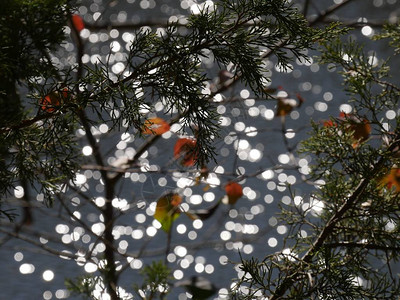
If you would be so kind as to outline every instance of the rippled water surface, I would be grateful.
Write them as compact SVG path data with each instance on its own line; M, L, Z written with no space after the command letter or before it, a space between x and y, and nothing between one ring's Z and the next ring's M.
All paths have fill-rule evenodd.
M265 255L281 249L288 228L277 221L280 205L294 204L301 206L313 205L315 216L323 209L322 204L309 198L309 193L314 187L304 182L311 160L309 156L298 156L295 151L290 152L310 131L310 119L319 122L342 111L350 112L352 107L341 87L340 77L328 66L318 64L314 56L317 52L309 51L310 61L294 61L292 70L283 73L273 60L265 61L265 69L271 79L270 87L277 88L278 96L295 99L298 92L305 101L301 107L292 111L287 117L283 129L281 119L275 117L276 101L255 98L248 88L239 84L215 97L217 110L221 115L221 138L216 141L217 160L208 166L210 173L200 184L195 184L193 171L181 172L181 166L174 160L172 148L179 136L177 124L142 155L139 165L126 174L118 187L118 197L112 200L113 206L121 212L113 232L120 257L118 263L121 268L126 268L121 279L121 285L128 288L142 280L137 271L152 261L163 259L167 237L153 217L157 199L167 191L178 191L184 198L183 208L197 209L210 207L225 194L224 185L241 174L244 196L232 207L224 205L208 221L192 220L183 214L178 218L173 229L171 251L167 258L176 281L196 274L208 278L219 288L220 299L226 293L232 281L240 272L235 264L239 261L238 250L246 257L251 255L261 258ZM91 251L100 258L106 247L93 236L104 231L101 215L89 202L101 207L104 203L104 186L100 178L100 171L85 166L74 180L79 192L70 192L68 207L72 217L67 214L66 208L56 203L51 209L42 205L43 195L35 195L34 223L24 231L31 243L11 239L0 247L0 261L3 267L0 276L1 299L75 299L65 290L64 281L66 277L73 278L84 273L97 274L98 265L84 259L84 253ZM124 72L126 54L137 29L146 28L162 35L166 22L181 20L189 13L198 13L203 2L190 0L174 1L135 0L105 1L84 1L77 11L88 25L80 34L85 42L85 53L81 60L88 65L108 62L113 77ZM92 126L92 132L99 141L108 164L116 165L127 157L132 157L144 141L132 132L110 130L106 123ZM390 19L399 14L398 0L376 0L372 1L356 1L337 13L347 22L368 20L380 22L381 18ZM371 63L388 55L381 43L371 43L370 38L378 28L371 26L361 26L354 30L353 36L364 43L371 56ZM54 63L62 66L76 63L76 47L72 41L67 41L53 57ZM84 130L77 130L76 135L89 164L93 150L86 140ZM210 59L204 59L203 66L211 78L208 89L217 83L218 71ZM317 3L309 8L310 14L342 1L310 1ZM183 289L175 288L169 299L187 299ZM156 113L161 115L165 108L161 100L156 106ZM19 186L14 193L19 199L23 192ZM46 252L47 247L55 250L53 254ZM81 254L81 259L67 257ZM391 118L397 112L391 112L386 117ZM240 101L225 101L233 97ZM178 27L184 35L186 28ZM300 168L293 167L293 159Z

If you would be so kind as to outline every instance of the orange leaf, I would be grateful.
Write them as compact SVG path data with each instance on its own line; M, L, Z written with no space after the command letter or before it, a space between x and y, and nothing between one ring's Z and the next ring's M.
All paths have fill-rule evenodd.
M58 107L62 105L63 102L68 98L69 94L68 88L64 88L61 93L56 91L54 91L50 93L40 100L41 109L44 110L48 112L54 112Z
M396 192L400 192L400 168L392 168L389 173L382 178L380 182L381 182L382 185L386 185L389 189L395 188Z
M151 118L145 121L142 129L142 133L145 134L161 135L166 132L170 130L170 126L164 119L157 117L153 118Z
M371 132L370 122L366 119L353 114L349 114L341 112L338 119L339 122L344 125L345 129L353 132L352 138L353 142L353 148L357 148L360 144L368 139ZM338 125L331 120L323 122L325 127L334 126Z
M169 193L162 197L157 201L156 210L154 216L155 219L160 222L164 231L169 232L175 219L179 217L181 211L179 206L182 201L182 197L175 193Z
M241 185L235 182L228 182L225 186L225 190L228 197L228 203L231 204L235 204L239 198L243 196L243 190Z
M84 29L85 27L84 22L81 16L80 16L76 14L72 15L72 22L73 26L77 31L78 33Z
M176 143L174 147L174 155L175 159L182 157L181 164L184 166L192 166L196 163L198 155L197 154L196 145L196 141L195 139L187 138L180 138Z
M358 144L367 140L371 132L371 127L368 121L364 119L362 119L360 123L355 123L350 125L350 130L354 131L353 136L354 141L353 146L354 148L360 145Z

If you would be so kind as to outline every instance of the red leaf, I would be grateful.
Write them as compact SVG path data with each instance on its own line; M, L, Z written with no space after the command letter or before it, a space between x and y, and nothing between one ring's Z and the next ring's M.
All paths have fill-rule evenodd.
M225 187L225 190L228 197L228 203L231 204L235 204L239 198L243 196L243 190L241 185L235 182L228 182Z
M192 166L196 163L198 155L197 154L196 145L196 141L195 139L187 138L180 138L176 143L174 147L174 155L175 159L178 159L182 157L181 164L184 166Z
M40 104L42 105L41 108L41 109L46 111L49 112L54 112L56 108L54 108L60 105L60 103L57 96L56 96L52 93L48 95L41 99Z
M328 121L324 121L323 124L324 127L330 127L337 126L337 124L331 120L326 120Z
M80 16L76 14L72 15L72 22L73 26L77 31L78 33L82 31L85 27L84 22L81 16Z
M47 112L53 112L62 105L69 96L69 92L67 88L64 88L61 92L61 93L57 91L54 91L50 93L40 100L41 109Z

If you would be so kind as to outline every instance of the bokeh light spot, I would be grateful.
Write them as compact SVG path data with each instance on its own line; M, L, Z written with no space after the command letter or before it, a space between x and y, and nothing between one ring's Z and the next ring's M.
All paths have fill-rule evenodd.
M50 270L45 270L42 275L43 279L46 281L52 281L54 278L54 272Z

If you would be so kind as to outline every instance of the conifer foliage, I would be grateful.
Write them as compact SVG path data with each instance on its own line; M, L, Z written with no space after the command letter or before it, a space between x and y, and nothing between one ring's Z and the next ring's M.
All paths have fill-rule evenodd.
M80 1L56 0L4 0L0 5L0 209L3 222L1 246L12 238L18 238L52 254L76 261L88 274L65 280L70 293L94 299L165 299L172 289L185 286L192 299L205 299L213 295L241 299L392 299L400 294L400 285L395 264L400 254L399 230L400 150L399 107L400 88L391 73L391 62L377 59L348 37L349 28L328 18L354 0L342 0L319 11L317 1L255 0L229 0L207 1L196 6L191 14L159 24L116 24L103 19L101 13L90 19L79 14ZM192 222L194 228L199 229L210 222L201 245L188 245L188 249L213 246L210 237L223 227L227 218L236 218L239 205L261 196L245 183L247 179L269 180L286 169L298 175L313 191L308 195L297 196L289 181L279 179L288 200L280 208L278 224L288 229L283 249L262 258L239 256L233 285L221 290L205 278L196 276L176 282L170 266L177 256L184 257L187 250L180 251L176 231L185 232L187 227L174 228L177 222ZM296 100L271 78L272 67L282 73L292 72L294 63L311 64L313 60L340 73L353 109L339 112L322 121L312 121L309 138L293 146L289 139L302 128L287 129L288 120L309 101L295 90ZM227 121L224 112L246 111L249 116L257 115L261 107L266 120L276 120L286 153L270 167L270 156L254 174L248 173L237 161L258 162L267 149L262 145L242 154L251 147L244 138L271 130L252 126L240 129L245 122L239 121L234 124L236 132L224 132ZM25 228L36 223L34 209L44 205L57 207L57 218L80 229L71 233L75 243L40 232ZM130 39L124 51L119 44L110 44L108 55L87 55L86 37L91 32L123 27ZM400 51L400 28L398 24L383 25L371 23L382 31L373 38L392 47L394 55ZM163 190L158 196L151 198L148 191L130 190L130 198L121 195L134 182L144 183L148 174L160 175L151 192ZM235 240L223 230L217 251L262 238L269 230L257 232L254 239ZM128 272L139 268L143 284L132 283L128 288L121 283ZM130 234L143 244L131 251L119 237ZM227 222L224 227L245 232L254 227ZM235 148L234 156L217 147L223 142ZM143 265L142 257L158 256L164 259ZM212 203L203 208L193 208L200 197ZM255 105L256 101L274 104L274 111ZM71 244L64 250L47 244L48 239L61 245ZM60 56L60 45L74 54L67 57ZM240 84L247 93L237 95L234 88ZM167 175L177 184L172 188L166 185ZM92 190L86 182L91 179L99 182ZM259 206L252 206L253 215L262 212ZM115 142L115 135L122 138L110 149L109 142ZM306 169L302 161L311 161L311 170ZM229 167L220 157L230 156ZM129 226L133 221L149 225ZM192 195L191 186L201 195ZM15 210L22 205L22 216ZM250 214L243 213L246 219L251 220ZM149 223L143 211L152 218ZM162 247L153 249L148 244Z

